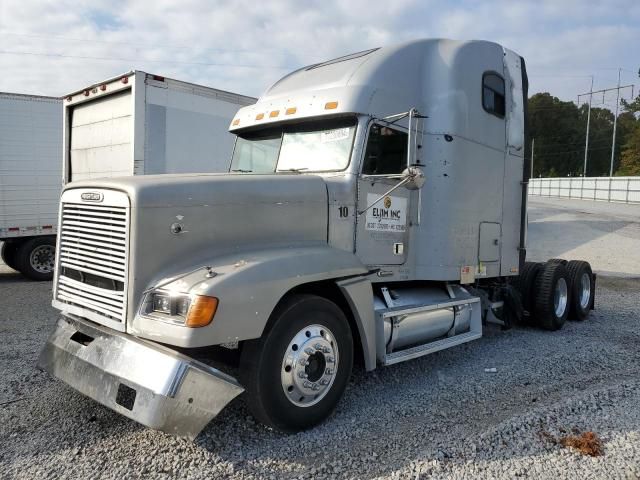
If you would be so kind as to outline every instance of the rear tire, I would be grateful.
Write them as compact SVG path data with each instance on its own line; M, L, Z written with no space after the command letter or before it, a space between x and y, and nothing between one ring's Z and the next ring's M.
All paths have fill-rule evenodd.
M570 303L571 285L568 272L566 268L562 263L556 262L552 262L544 264L536 280L535 303L534 309L537 324L541 327L548 330L558 330L562 328L568 316L570 308Z
M589 263L584 261L569 261L567 267L571 288L571 298L569 319L581 321L586 319L593 305L595 292L595 280Z
M547 260L547 263L560 263L566 266L567 266L567 260L558 258L554 258Z
M522 303L525 310L531 313L533 312L534 300L534 289L536 280L539 273L543 267L545 263L535 262L525 262L524 267L515 281L514 285L521 295Z
M327 299L312 295L293 295L275 309L269 329L259 338L244 343L240 361L240 380L246 391L245 400L254 416L264 424L285 432L296 432L316 425L326 419L334 410L344 391L350 376L353 362L353 339L347 319L341 309Z
M45 281L53 279L53 271L55 267L55 237L33 237L22 243L18 249L16 257L16 263L19 271L28 278L37 281Z
M0 250L0 255L4 263L9 267L14 270L18 270L16 258L19 245L16 242L4 241Z

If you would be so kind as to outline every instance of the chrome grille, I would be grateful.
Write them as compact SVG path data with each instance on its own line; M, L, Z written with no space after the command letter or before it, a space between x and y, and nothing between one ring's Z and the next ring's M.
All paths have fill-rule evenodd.
M58 277L56 295L57 300L107 317L110 321L125 322L126 293L128 226L128 209L124 207L82 204L76 203L62 203L58 258Z

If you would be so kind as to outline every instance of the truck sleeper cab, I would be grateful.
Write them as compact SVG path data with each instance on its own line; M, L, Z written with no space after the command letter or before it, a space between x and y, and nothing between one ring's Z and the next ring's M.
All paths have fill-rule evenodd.
M62 195L58 243L72 250L73 256L59 258L56 268L53 303L62 316L39 361L40 366L90 397L143 424L175 434L194 437L228 402L243 391L252 413L265 424L288 432L312 427L331 414L346 387L354 360L362 362L368 371L481 338L483 323L492 322L508 327L514 319L531 313L545 329L559 329L570 314L583 319L593 305L594 278L587 265L558 260L542 265L525 263L526 173L524 162L524 109L527 81L523 58L494 43L481 41L421 40L390 47L369 50L299 69L274 84L256 104L239 109L229 129L238 136L227 174L155 176L84 181L68 184ZM238 380L187 356L189 349L215 346L239 350ZM576 294L576 285L588 285Z

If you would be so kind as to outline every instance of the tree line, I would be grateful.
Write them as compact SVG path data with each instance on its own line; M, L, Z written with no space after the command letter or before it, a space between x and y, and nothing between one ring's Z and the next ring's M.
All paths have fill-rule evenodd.
M529 136L526 147L527 159L531 158L531 139L535 139L534 146L534 162L533 177L581 176L584 168L585 140L587 123L588 105L577 106L575 103L562 101L548 93L538 93L529 98L527 115ZM640 176L640 95L632 102L622 101L621 113L618 114L613 172L617 176ZM610 109L591 106L591 112L589 134L589 143L586 176L609 176L614 115Z

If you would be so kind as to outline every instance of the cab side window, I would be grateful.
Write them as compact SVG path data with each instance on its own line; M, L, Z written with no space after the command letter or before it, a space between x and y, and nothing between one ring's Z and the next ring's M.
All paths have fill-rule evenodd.
M501 118L505 117L505 83L503 78L496 73L488 72L483 75L483 89L482 100L484 110L491 114L495 115Z
M408 138L407 133L385 126L377 124L373 124L370 129L363 165L362 173L371 175L392 174L402 173L407 164L407 148Z

